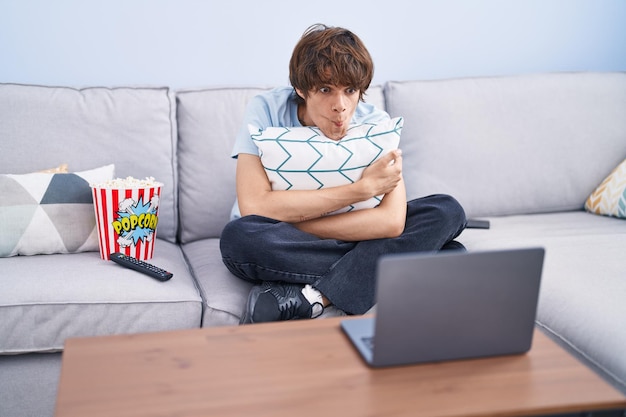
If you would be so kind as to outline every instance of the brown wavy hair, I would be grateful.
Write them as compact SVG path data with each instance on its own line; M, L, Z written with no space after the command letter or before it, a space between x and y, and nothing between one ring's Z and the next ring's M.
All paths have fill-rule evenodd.
M332 27L321 24L315 24L306 30L295 47L289 63L289 79L293 88L301 90L306 96L312 90L329 85L335 85L348 86L359 90L360 94L359 100L363 100L363 95L369 86L373 77L374 67L373 61L368 51L360 38L347 29L339 27ZM298 100L304 99L297 95Z

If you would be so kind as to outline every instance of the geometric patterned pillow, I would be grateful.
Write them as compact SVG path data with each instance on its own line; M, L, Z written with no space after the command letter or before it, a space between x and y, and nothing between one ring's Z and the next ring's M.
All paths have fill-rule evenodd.
M588 198L585 204L585 209L590 212L596 214L616 217L621 218L626 218L626 158L611 172Z
M346 135L340 140L329 139L316 127L271 127L261 130L257 127L249 126L250 136L258 148L260 157L273 190L304 190L319 189L353 183L360 178L365 168L390 151L398 148L404 118L398 117L375 124L363 124L350 127ZM366 208L372 208L380 204L383 194L333 212L332 214Z
M111 180L114 174L114 164L95 169L72 173L34 173L17 175L5 174L0 175L0 257L58 253L70 253L99 250L90 183Z

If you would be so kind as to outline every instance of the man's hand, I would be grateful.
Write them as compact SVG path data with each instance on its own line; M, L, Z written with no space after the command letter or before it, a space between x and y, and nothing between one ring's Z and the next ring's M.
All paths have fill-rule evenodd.
M364 170L361 179L369 191L368 194L375 195L387 194L393 190L398 184L402 178L402 151L398 149L390 152L375 162L370 166Z
M400 150L394 150L381 158L365 170L361 178L358 182L360 186L369 190L368 195L384 195L379 207L343 213L294 224L299 229L315 235L321 238L330 238L347 241L358 241L399 236L404 231L406 216L406 192L402 176L402 159Z

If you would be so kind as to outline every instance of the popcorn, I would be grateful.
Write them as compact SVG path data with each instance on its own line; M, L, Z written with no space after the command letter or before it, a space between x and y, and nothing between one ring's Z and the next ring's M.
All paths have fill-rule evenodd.
M109 260L111 253L120 252L141 260L149 260L153 255L158 219L158 210L161 199L161 191L163 184L150 177L140 180L130 176L123 179L119 178L91 184L100 248L101 259Z
M143 188L148 187L163 186L163 184L159 182L155 181L154 177L147 177L144 179L137 179L131 176L129 176L123 179L119 178L109 180L99 183L94 184L90 184L90 186L95 188L118 189L122 189Z

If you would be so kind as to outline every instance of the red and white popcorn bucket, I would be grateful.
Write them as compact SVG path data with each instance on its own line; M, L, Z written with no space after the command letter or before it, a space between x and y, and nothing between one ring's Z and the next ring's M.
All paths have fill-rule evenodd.
M140 181L130 177L123 180L118 179L101 184L91 184L98 233L101 258L109 261L111 253L120 252L141 260L149 260L153 256L158 220L158 208L163 184L149 179Z

